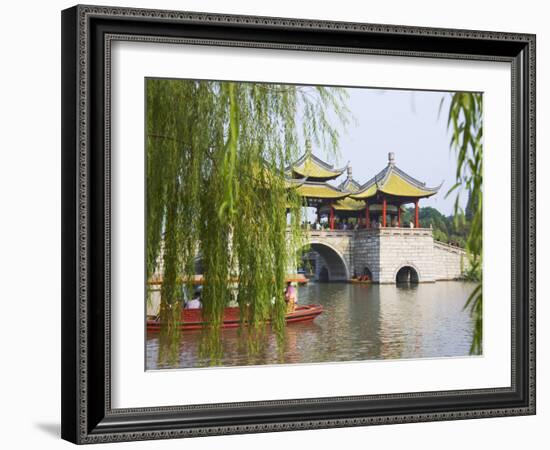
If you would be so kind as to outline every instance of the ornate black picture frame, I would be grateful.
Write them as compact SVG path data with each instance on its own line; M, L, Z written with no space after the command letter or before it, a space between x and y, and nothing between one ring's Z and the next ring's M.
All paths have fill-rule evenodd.
M79 444L90 443L369 425L535 414L535 35L524 34L258 17L89 6L76 6L62 12L62 438ZM286 400L205 405L116 409L111 408L110 297L110 66L110 46L115 39L165 43L192 42L198 44L336 52L509 62L512 68L512 213L512 297L511 386L503 388Z

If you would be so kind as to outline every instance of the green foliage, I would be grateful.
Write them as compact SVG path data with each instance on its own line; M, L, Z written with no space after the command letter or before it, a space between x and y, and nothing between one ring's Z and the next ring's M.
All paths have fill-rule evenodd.
M419 210L419 220L421 225L425 227L432 226L434 239L441 242L456 245L460 247L465 248L470 229L470 224L467 218L460 214L458 218L455 215L445 216L438 210L432 207L421 207ZM414 208L407 208L402 214L402 221L405 226L408 222L413 221L414 213Z
M446 234L441 230L440 229L434 228L433 233L433 238L438 241L443 242L447 242L448 238Z
M283 293L288 268L294 266L297 250L305 240L304 231L299 225L302 199L285 185L284 168L299 155L299 137L308 139L332 155L337 151L338 133L328 122L329 113L346 123L345 90L333 88L292 86L268 84L157 79L147 79L147 232L147 279L162 271L163 277L160 314L163 332L171 343L180 340L176 325L180 315L180 280L191 288L195 258L201 254L205 282L202 294L203 316L209 324L201 344L201 353L208 364L217 364L222 356L221 330L224 308L232 301L237 301L247 333L259 337L269 319L281 342L284 336L285 308ZM298 109L303 113L299 122L296 117Z
M446 195L456 191L455 210L455 220L457 224L464 216L470 223L466 244L469 259L468 278L475 280L478 284L467 301L465 307L469 309L474 321L474 334L470 353L481 354L482 348L482 217L483 152L482 94L460 92L452 94L448 118L448 126L452 128L451 148L456 151L457 159L457 167L455 183ZM468 195L468 201L465 214L460 207L460 196L464 189Z

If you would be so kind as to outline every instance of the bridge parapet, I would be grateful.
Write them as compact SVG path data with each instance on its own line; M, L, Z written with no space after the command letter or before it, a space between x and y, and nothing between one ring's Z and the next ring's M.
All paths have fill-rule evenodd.
M353 237L357 230L309 230L307 234L311 237L319 237L323 238L324 237L328 238L333 237Z
M448 244L443 242L434 240L434 247L442 250L443 251L447 251L453 253L461 254L466 255L466 250L460 247L453 245Z
M371 228L354 230L358 235L365 234L384 236L392 236L390 235L399 236L432 236L433 232L432 228L415 228L393 227L386 227L382 228Z

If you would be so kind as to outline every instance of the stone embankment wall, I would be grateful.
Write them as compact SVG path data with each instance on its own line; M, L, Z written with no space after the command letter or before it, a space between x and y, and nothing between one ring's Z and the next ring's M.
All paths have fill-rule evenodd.
M449 280L458 279L462 277L465 269L468 267L468 259L466 253L463 249L436 241L434 241L434 259L436 266L436 276L437 280Z

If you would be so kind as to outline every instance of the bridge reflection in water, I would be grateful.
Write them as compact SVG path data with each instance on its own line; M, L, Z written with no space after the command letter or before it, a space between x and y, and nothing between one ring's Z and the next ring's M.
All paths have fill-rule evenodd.
M467 282L448 281L439 283L384 285L357 285L346 283L312 283L299 287L299 303L321 303L326 311L312 323L299 323L287 326L285 350L281 356L277 349L275 336L269 332L262 349L256 356L250 356L240 343L237 330L222 330L224 355L221 366L239 366L290 363L305 363L413 358L455 357L468 356L473 328L468 312L463 310L464 304L475 285ZM184 333L179 349L179 359L175 366L159 361L159 337L154 335L147 338L146 351L148 369L176 367L189 368L201 366L198 357L199 333Z

